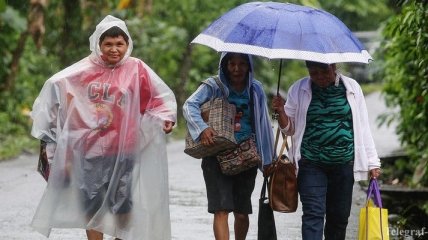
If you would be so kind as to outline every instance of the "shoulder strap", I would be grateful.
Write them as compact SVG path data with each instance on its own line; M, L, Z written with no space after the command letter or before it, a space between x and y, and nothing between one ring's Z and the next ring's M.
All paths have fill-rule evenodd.
M215 81L219 87L222 93L223 97L226 97L226 94L223 83L222 83L217 75L212 77Z
M214 79L217 85L221 91L224 98L226 99L226 93L224 88L224 84L222 83L217 75L211 77L209 77ZM204 83L208 85L211 85L207 82L209 82L208 78L201 82Z

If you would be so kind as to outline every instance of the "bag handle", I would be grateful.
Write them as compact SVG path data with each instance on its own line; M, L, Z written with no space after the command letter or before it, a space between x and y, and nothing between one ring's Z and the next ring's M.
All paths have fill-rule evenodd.
M276 151L279 140L280 130L278 126L275 138L274 148L275 150Z
M285 149L289 150L287 139L287 136L280 131L279 127L278 126L275 140L275 145L274 149L276 150L278 145L280 132L282 134L283 140L278 157L281 157L283 154Z
M371 178L367 192L367 199L366 204L367 206L369 201L373 196L373 199L374 203L377 207L382 208L382 202L379 188L378 183L376 178Z
M283 142L278 156L281 157L283 154L286 147L288 151L288 149L287 138L283 138Z
M264 177L263 185L261 190L260 199L266 199L266 192L268 181L268 177Z
M382 203L378 183L376 178L372 178L371 177L369 186L367 192L367 196L366 207L367 209L369 201L371 198L373 193L373 201L375 205L379 208L380 227L381 239L384 239L383 226L382 227L383 222L382 217ZM367 228L366 235L366 239L368 239L368 228L369 230L368 221L368 211L366 214L366 230Z

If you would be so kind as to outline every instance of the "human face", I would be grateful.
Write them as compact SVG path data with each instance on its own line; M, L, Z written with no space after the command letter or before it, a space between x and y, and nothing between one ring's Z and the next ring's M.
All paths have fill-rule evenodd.
M322 88L328 87L329 86L335 82L336 76L336 67L333 63L332 65L328 65L328 67L327 68L317 67L312 67L308 68L308 71L312 82L316 84L318 86Z
M103 41L101 42L100 47L102 54L102 58L106 63L110 65L114 65L121 61L123 58L128 48L128 45L123 37L123 36L120 35L116 37L105 37Z
M237 84L241 84L245 83L246 78L249 71L249 64L245 58L238 54L233 54L230 59L229 59L227 64L227 68L229 75L229 79L232 85Z

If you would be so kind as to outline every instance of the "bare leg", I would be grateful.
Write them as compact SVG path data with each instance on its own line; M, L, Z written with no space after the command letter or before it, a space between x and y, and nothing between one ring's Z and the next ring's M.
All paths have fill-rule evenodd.
M219 211L214 214L214 220L213 227L215 238L217 240L229 240L229 236L228 217L229 213L225 211Z
M88 240L103 240L103 233L99 232L95 230L86 230L86 232Z
M128 223L129 225L130 217L131 217L130 214L118 214L114 217L116 217L116 223L119 228L123 230L129 228Z
M119 229L124 230L128 228L130 226L128 226L130 218L130 214L117 214L116 217L116 224ZM119 238L115 238L115 240L122 240Z
M234 213L235 220L234 225L235 236L235 240L245 240L246 238L249 226L249 219L248 214L244 214Z

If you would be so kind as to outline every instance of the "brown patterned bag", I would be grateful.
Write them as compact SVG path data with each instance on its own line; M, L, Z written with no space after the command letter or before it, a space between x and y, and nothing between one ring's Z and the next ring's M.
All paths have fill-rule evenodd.
M220 152L230 149L235 148L237 144L234 135L234 120L236 112L236 107L228 102L226 96L223 85L216 75L215 79L223 94L223 97L212 99L201 106L201 114L204 121L217 132L218 135L213 138L215 145L205 146L199 142L195 142L190 135L188 130L185 141L185 153L195 158L200 158L209 156L213 156Z
M227 150L217 156L217 159L220 164L220 167L223 174L228 175L234 175L251 168L257 166L261 163L261 158L257 151L257 147L255 142L252 137L239 144L236 148L231 150Z
M47 143L43 141L40 141L40 149L38 163L37 168L37 172L39 172L46 181L48 181L50 170L50 164L49 164L46 152L46 147Z

